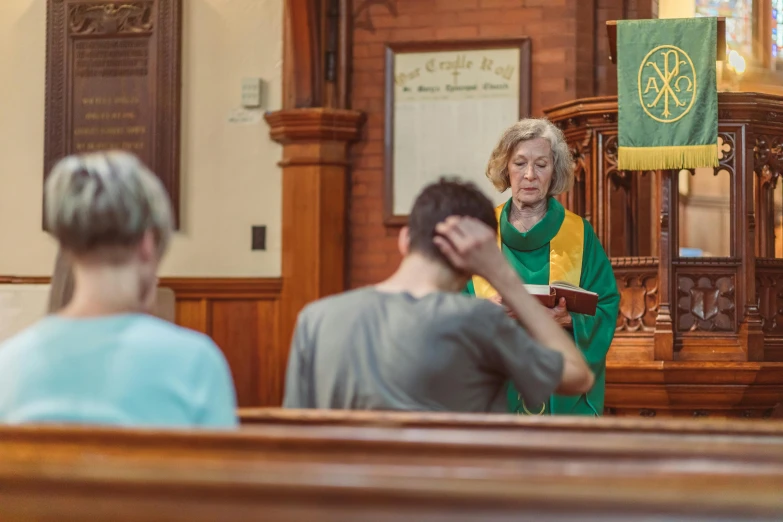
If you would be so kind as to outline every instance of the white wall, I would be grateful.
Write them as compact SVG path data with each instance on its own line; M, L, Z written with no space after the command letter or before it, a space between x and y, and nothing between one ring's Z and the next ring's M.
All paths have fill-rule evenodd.
M281 105L283 0L184 0L181 204L182 230L176 237L162 269L162 276L260 277L280 275L281 256L281 183L279 146L271 142L264 119L252 124L229 124L229 115L240 106L241 78L262 77L267 88L265 109L276 110ZM0 185L0 275L48 275L52 270L56 246L41 230L45 68L46 0L1 0L0 5ZM267 251L250 251L251 225L267 225Z

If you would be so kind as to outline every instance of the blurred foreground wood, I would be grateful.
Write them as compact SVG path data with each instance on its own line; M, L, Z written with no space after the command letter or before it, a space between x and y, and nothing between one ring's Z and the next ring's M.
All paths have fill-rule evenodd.
M498 416L464 419L450 415L320 413L334 422L313 423L316 412L266 412L277 421L254 425L235 433L183 433L47 427L0 428L0 521L221 521L266 520L370 521L643 520L783 520L783 431L777 423L725 423L721 433L713 426L701 432L684 427L683 422L647 422L647 429L631 429L630 424L572 419L527 420L514 428L516 419Z

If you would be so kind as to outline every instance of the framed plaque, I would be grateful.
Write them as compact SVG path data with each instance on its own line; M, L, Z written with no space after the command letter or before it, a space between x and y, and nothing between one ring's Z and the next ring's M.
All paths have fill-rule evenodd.
M45 177L59 159L70 154L119 149L134 153L159 176L170 195L176 223L179 221L179 179L181 56L181 0L142 0L120 1L94 0L47 0L46 118L45 127Z
M451 176L474 182L495 202L506 201L508 194L498 194L484 174L492 150L503 131L521 118L528 117L530 110L530 72L531 62L530 39L457 42L422 42L388 45L386 49L385 178L384 218L387 225L404 225L415 198L423 187L443 176Z

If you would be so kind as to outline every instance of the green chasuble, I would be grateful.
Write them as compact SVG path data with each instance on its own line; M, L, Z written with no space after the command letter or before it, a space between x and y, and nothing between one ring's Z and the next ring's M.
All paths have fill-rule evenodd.
M589 365L595 374L595 385L587 394L577 397L553 395L542 412L542 405L522 405L515 387L510 384L508 390L509 411L513 413L534 414L544 413L566 415L599 415L603 414L605 387L605 358L614 335L619 305L619 296L611 265L591 226L583 219L584 227L583 257L580 286L599 295L598 308L595 317L572 313L573 335L576 346L582 350ZM545 217L526 233L520 232L510 224L508 218L511 206L511 199L506 203L501 214L500 227L503 253L525 283L548 285L550 271L549 262L550 248L549 243L559 230L565 215L564 207L554 198L550 198ZM465 292L475 296L472 280Z

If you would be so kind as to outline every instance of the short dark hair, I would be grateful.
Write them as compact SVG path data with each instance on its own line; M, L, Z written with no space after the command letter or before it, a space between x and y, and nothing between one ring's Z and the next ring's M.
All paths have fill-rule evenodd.
M497 231L498 224L492 202L485 196L475 184L467 182L461 182L455 179L442 178L437 182L426 186L416 198L409 217L410 252L414 252L434 260L438 260L452 266L433 241L436 225L450 216L463 216L472 217L481 221L491 227L493 231Z

